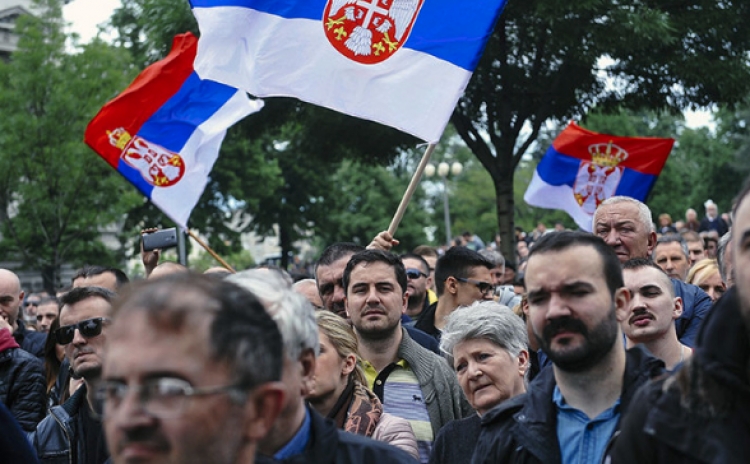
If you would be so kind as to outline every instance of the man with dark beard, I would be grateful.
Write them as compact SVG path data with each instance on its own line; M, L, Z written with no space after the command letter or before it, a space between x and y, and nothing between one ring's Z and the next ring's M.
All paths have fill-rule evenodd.
M625 351L622 333L616 317L616 310L622 310L629 304L630 294L624 286L622 271L616 254L602 239L582 232L558 232L545 235L536 242L529 256L525 280L528 297L529 315L534 336L553 364L553 368L542 371L529 386L529 393L509 399L483 416L482 430L472 462L545 463L600 462L609 441L615 433L635 391L650 378L663 372L663 364L638 346Z

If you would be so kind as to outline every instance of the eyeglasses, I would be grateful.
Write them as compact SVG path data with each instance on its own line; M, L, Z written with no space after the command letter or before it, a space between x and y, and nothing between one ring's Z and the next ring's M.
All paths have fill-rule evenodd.
M103 317L99 317L82 321L78 323L61 327L54 332L55 339L58 344L63 345L69 344L73 341L75 334L77 328L83 337L90 338L100 335L102 331L103 325L111 322L111 319Z
M421 277L427 277L427 274L424 273L417 269L411 268L407 269L406 270L406 275L408 279L413 280L418 279Z
M188 381L178 378L162 377L149 380L141 385L129 386L119 381L104 381L95 387L95 395L98 415L103 416L112 413L122 406L123 401L127 396L129 391L134 391L137 396L140 405L146 413L154 417L165 419L177 417L181 414L189 398L227 393L233 391L242 392L243 390L237 385L232 385L201 387L193 387Z
M473 279L461 278L456 277L456 280L460 282L467 283L471 284L476 286L483 295L485 295L493 291L494 291L494 287L491 283L482 281L478 281Z

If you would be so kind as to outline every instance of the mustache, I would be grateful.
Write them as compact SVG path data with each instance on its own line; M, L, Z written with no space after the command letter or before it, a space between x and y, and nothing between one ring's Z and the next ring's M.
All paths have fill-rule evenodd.
M580 320L568 317L564 317L550 320L543 330L543 338L549 341L556 335L561 332L572 332L579 333L583 335L588 335L588 330L584 323Z
M629 323L632 324L636 318L638 318L645 315L650 317L648 318L653 319L655 319L654 315L645 309L634 309L633 313L629 319Z
M124 436L117 444L117 449L121 451L126 447L133 444L138 445L145 445L149 448L159 451L169 451L169 443L162 435L155 433L153 428L141 427L126 431Z

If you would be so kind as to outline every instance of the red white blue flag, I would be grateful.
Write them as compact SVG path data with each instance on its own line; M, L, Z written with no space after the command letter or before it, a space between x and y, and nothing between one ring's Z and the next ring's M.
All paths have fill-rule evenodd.
M354 116L386 124L430 142L436 142L440 137L475 68L506 0L190 0L191 5L201 31L195 68L200 76L240 88L258 97L289 96Z
M179 226L186 229L189 216L204 190L227 129L241 119L262 108L262 101L251 101L244 91L198 77L193 68L197 47L197 38L189 33L175 36L171 52L166 58L146 68L125 91L104 106L89 124L84 137L86 143L137 188Z
M538 165L525 194L524 199L529 205L566 211L582 230L591 231L593 214L601 202L615 195L626 196L645 201L666 162L674 143L674 139L643 137L621 137L591 132L571 122L557 137Z

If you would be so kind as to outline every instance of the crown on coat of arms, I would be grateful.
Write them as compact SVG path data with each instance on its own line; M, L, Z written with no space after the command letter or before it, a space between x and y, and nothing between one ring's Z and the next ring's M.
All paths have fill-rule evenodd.
M110 144L121 150L129 143L132 137L124 128L120 127L112 131L106 131L109 138Z
M609 143L602 143L589 146L588 150L592 157L592 160L595 164L606 167L614 167L628 158L629 154L623 149L610 141Z

